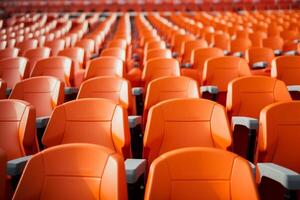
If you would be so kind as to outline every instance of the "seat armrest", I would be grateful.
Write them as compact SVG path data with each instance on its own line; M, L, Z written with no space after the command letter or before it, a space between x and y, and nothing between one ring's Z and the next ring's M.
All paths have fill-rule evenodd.
M243 52L236 52L232 54L232 56L239 57L243 57Z
M249 161L248 162L250 167L252 171L254 177L256 177L256 165Z
M132 95L137 96L142 95L144 92L144 88L142 87L133 87L132 90Z
M277 56L281 55L282 53L282 51L278 49L276 50L274 50L273 53Z
M284 187L289 190L299 190L300 188L300 176L297 172L276 164L274 163L258 163L257 166L259 171L260 177L266 177L271 179L279 183Z
M231 52L228 50L223 50L224 55L229 55Z
M191 68L192 66L192 64L190 63L182 63L181 66L183 68Z
M252 68L255 69L262 69L267 67L268 65L268 63L263 61L261 62L259 62L253 63Z
M26 164L28 161L32 156L26 156L12 160L9 160L7 163L7 174L11 176L17 176L22 174L24 167L25 169Z
M232 118L232 122L233 126L240 125L246 127L251 130L255 130L258 129L259 124L258 119L249 117L235 116L233 117Z
M136 126L140 125L142 121L142 117L138 115L130 115L129 117L128 115L128 119L129 127L131 128L135 128Z
M12 90L11 88L6 88L5 92L6 96L9 96Z
M45 128L47 125L50 117L48 116L44 116L46 117L40 117L36 118L36 128Z
M179 53L177 52L173 52L172 55L173 58L177 58L179 55Z
M296 50L292 50L290 51L284 52L284 55L297 55L298 54Z
M288 91L291 92L300 92L300 85L291 85L287 86Z
M69 95L78 93L79 89L75 87L65 87L64 92L65 90L65 95Z
M206 92L207 92L211 94L218 94L218 87L216 86L202 86L201 85L200 90L202 94Z
M145 173L146 167L146 159L126 159L125 163L125 167L126 173L127 183L131 184L136 183L139 178Z

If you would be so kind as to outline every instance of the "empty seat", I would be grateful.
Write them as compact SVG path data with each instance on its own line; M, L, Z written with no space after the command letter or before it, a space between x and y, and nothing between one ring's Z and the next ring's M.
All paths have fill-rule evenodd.
M42 59L38 61L37 62L31 73L30 77L41 76L52 76L57 78L61 81L64 82L66 87L70 87L71 85L73 73L72 63L70 58L62 56L54 56L56 57L45 58L47 59Z
M149 60L155 58L172 58L172 54L171 50L167 49L152 49L147 51L147 54L144 55L144 64Z
M85 75L85 80L98 76L116 76L123 77L124 75L123 62L122 60L115 57L107 56L104 56L91 60L87 63L87 67Z
M193 40L195 39L193 35L185 34L176 34L172 36L172 42L171 40L173 47L173 52L178 56L180 57L183 53L184 48L183 47L184 43L188 41Z
M68 57L72 60L74 68L75 71L79 71L77 70L84 68L84 49L80 47L69 47L71 48L66 48L58 53L58 56L63 56Z
M19 183L13 198L14 200L29 199L38 199L42 198L47 199L56 199L60 200L65 199L81 199L92 200L99 199L126 200L127 196L126 175L125 177L124 163L122 157L112 150L97 145L85 144L70 144L68 145L63 145L47 149L33 156L29 161L26 167L23 175Z
M24 56L24 54L27 50L32 49L34 49L38 47L38 40L34 39L27 39L29 40L25 40L19 43L18 43L16 47L20 49L19 55L22 56Z
M77 99L88 98L101 98L110 99L121 105L126 109L128 110L131 115L133 113L132 108L133 110L133 101L131 93L131 87L130 82L125 79L119 77L109 76L103 76L101 77L97 77L89 79L83 82L79 90L77 97Z
M51 115L50 120L43 136L42 141L46 148L62 144L73 143L89 143L101 145L112 149L127 158L131 157L130 142L130 136L126 109L110 100L105 99L87 98L68 102L56 107Z
M164 154L155 160L151 165L145 193L145 200L168 199L174 197L170 199L237 199L258 200L259 196L257 192L256 186L251 169L248 162L235 154L221 150L210 148L185 148L172 151Z
M19 53L19 49L17 48L5 48L7 49L0 50L0 60L7 58L13 57L17 57Z
M16 84L10 95L9 99L18 99L26 101L30 103L35 107L36 111L36 117L45 117L50 116L54 108L59 104L63 103L64 99L64 84L56 78L48 76L39 76L37 77L33 77L22 81Z
M103 50L102 51L100 56L110 56L115 57L121 59L124 63L126 60L126 51L124 49L115 47L113 48L107 48Z
M214 34L214 40L213 47L221 49L226 52L229 52L230 48L230 39L228 34Z
M273 49L274 53L274 54L278 55L281 54L282 49L283 51L283 46L284 42L282 38L275 36L277 37L269 37L265 39L263 39L263 47L265 47Z
M0 99L5 99L6 97L6 93L7 83L2 79L0 79Z
M143 156L147 161L148 166L150 166L154 159L167 152L176 149L186 147L214 147L226 150L231 144L231 135L230 128L224 107L212 101L201 99L194 99L191 98L187 99L174 99L161 102L152 107L149 112L144 137L144 145Z
M61 52L65 47L65 40L61 39L57 39L57 40L45 42L44 46L47 47L49 47L51 50L51 55L53 56L57 56L60 50Z
M110 41L109 41L107 45L108 48L121 48L126 50L127 44L126 40L120 39L114 39Z
M230 46L230 50L232 54L237 56L242 57L244 56L246 50L251 47L252 43L250 42L252 41L247 38L238 38L236 39L231 41Z
M26 77L28 77L29 76L37 61L41 59L48 58L49 58L51 52L50 48L46 47L38 47L40 48L30 49L24 52L24 58L25 56L28 60L28 64L27 62L28 67L27 68Z
M8 58L0 60L0 78L4 80L7 84L7 88L10 89L14 88L15 84L19 82L24 78L26 70L27 59L22 57L17 57L15 58Z
M191 40L184 43L183 48L183 53L182 62L185 63L192 63L192 59L191 61L192 56L192 52L196 49L203 48L207 48L208 46L207 42L203 39L200 39L196 40Z
M85 62L89 61L92 57L95 49L95 41L91 39L83 39L79 41L75 44L76 47L80 47L84 49L85 51Z

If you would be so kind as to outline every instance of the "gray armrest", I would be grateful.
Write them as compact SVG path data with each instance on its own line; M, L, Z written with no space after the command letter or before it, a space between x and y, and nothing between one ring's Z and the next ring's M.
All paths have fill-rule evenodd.
M172 55L173 58L177 58L179 55L179 53L177 52L173 52Z
M258 163L257 166L259 170L260 177L266 177L271 179L279 183L287 189L290 190L299 190L300 188L300 175L296 172L282 166L272 163Z
M75 87L65 87L64 92L65 90L65 95L69 95L78 93L79 89Z
M13 160L9 160L7 163L7 174L11 176L15 176L20 175L22 174L24 167L25 169L26 164L28 161L32 156L26 156L24 157L18 158Z
M44 116L46 117L40 117L36 118L36 128L45 128L47 125L50 117L48 116Z
M276 56L279 55L283 54L282 53L282 51L278 49L273 51Z
M200 89L202 94L206 92L210 93L211 94L218 94L218 87L216 86L201 86Z
M5 90L6 96L9 96L12 90L11 88L6 88L6 92Z
M228 50L223 50L224 55L229 55L230 53L230 51Z
M192 64L190 63L183 63L182 62L181 67L186 68L191 68L192 66Z
M130 128L134 128L138 125L140 125L142 120L141 116L135 115L130 115L132 116L128 116L128 120L129 126Z
M284 55L297 55L299 53L295 50L291 50L291 51L284 52Z
M142 95L144 91L144 88L142 87L133 87L132 90L132 95L137 96Z
M133 184L131 183L136 183L140 176L145 173L146 167L146 160L144 159L126 159L125 164L126 173L127 183Z
M256 177L256 167L252 162L248 161L249 164L252 171L254 177Z
M291 85L287 86L288 91L291 92L300 92L300 85Z
M265 68L269 65L268 64L267 62L257 62L253 64L252 67L254 69L260 69Z
M258 119L249 117L234 116L233 118L232 116L232 123L235 127L235 125L239 125L244 126L251 130L255 130L258 129L259 124Z
M236 52L232 54L233 56L238 57L243 57L243 52Z

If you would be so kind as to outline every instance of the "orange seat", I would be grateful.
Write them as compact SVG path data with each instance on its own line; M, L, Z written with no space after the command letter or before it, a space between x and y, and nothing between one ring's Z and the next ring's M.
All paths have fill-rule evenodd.
M195 147L193 148L185 148L172 151L164 154L155 160L151 166L145 192L145 200L168 199L174 197L171 199L208 199L212 200L223 199L235 199L258 200L259 198L252 172L248 162L235 154L217 149Z
M283 50L283 46L284 42L283 39L277 36L273 37L269 37L265 39L263 39L263 47L265 47L273 49L273 51L277 50L281 51Z
M92 57L93 53L95 53L95 41L91 39L83 39L79 41L75 44L76 47L80 47L84 49L85 51L85 62L89 61Z
M230 50L232 54L239 53L243 56L246 50L251 47L252 43L250 42L252 41L247 38L238 38L236 39L231 41L230 46Z
M6 154L8 160L10 160L29 155L36 153L38 150L36 134L35 125L35 110L33 106L26 102L19 100L0 100L0 147Z
M48 58L50 57L50 52L51 52L50 48L46 47L38 47L40 48L30 49L24 52L24 58L25 56L28 60L28 64L26 75L27 78L29 76L37 61L41 59Z
M42 198L47 199L55 199L59 200L68 199L77 199L96 200L104 199L127 200L127 190L126 179L123 160L120 155L109 149L97 145L85 144L70 144L68 145L63 145L47 149L33 156L28 162L23 175L19 183L13 198L14 200L29 199L38 199Z
M191 61L192 56L192 52L196 49L203 48L207 48L208 46L207 42L203 39L200 39L196 40L191 40L184 43L183 48L183 55L182 62L185 63L192 63L192 59Z
M144 57L144 64L149 60L155 58L172 58L172 52L168 49L150 49L152 50L148 50Z
M165 49L166 47L166 43L163 41L152 40L146 43L144 49L144 53L147 54L147 50L148 51L152 49Z
M7 84L7 88L11 89L14 88L15 84L19 82L24 78L26 70L27 59L22 57L17 57L15 58L8 58L0 60L0 78L4 80Z
M266 39L267 37L267 33L262 31L258 31L256 32L255 32L249 35L249 40L250 38L253 47L262 47L263 45L263 39Z
M212 101L204 99L191 99L174 99L161 102L152 107L149 112L145 131L143 156L147 161L148 166L150 166L154 159L167 152L176 149L186 147L214 147L226 150L231 144L231 133L230 128L224 107Z
M50 116L54 108L59 104L63 103L64 99L64 84L57 79L53 77L41 76L33 77L22 81L16 84L9 97L11 99L18 99L26 101L32 104L36 109L36 117L41 117Z
M22 42L18 43L16 47L20 49L19 55L24 56L24 54L27 50L32 49L34 49L38 47L38 40L34 39L29 39L27 40L26 40Z
M46 148L62 144L73 143L91 143L105 146L121 154L126 158L131 157L130 142L130 136L127 115L127 111L121 106L114 103L113 101L105 99L87 98L68 102L56 107L51 116L43 137L42 142Z
M5 199L5 190L6 174L6 155L4 151L0 148L0 199Z
M214 46L215 48L219 48L223 50L224 51L229 51L230 49L230 39L228 34L214 34Z
M117 47L113 48L109 48L102 50L100 57L101 56L110 56L115 57L121 59L124 63L126 60L126 52L125 50L121 48L116 48Z
M61 81L64 82L66 87L70 87L71 85L73 73L73 68L71 64L72 63L70 58L62 56L54 56L56 57L45 58L47 59L42 59L38 61L37 62L31 73L30 77L41 76L52 76L57 78Z
M168 58L155 58L148 60L146 63L142 73L142 80L143 84L147 89L147 86L150 81L160 77L167 76L180 76L180 69L178 61L176 59Z
M84 65L84 49L83 49L79 47L69 47L71 48L66 48L58 53L58 56L62 56L69 57L72 61L73 67L74 65L74 70L77 71L80 69L84 68L83 63Z
M199 98L199 91L197 83L195 80L183 76L181 77L173 76L175 77L162 77L151 81L148 85L147 93L146 94L144 103L143 120L143 126L145 127L147 119L149 109L156 104L165 100L177 98Z
M17 57L19 53L19 49L17 48L5 48L7 49L0 50L0 60L7 58L13 57Z
M97 77L89 79L83 82L79 90L77 97L77 99L88 98L101 98L110 99L114 101L116 103L121 105L126 109L128 110L131 115L133 112L133 101L131 93L131 87L130 82L125 79L119 77L109 76L103 76L101 77Z
M87 67L86 72L84 78L85 80L98 76L116 76L123 77L124 75L124 71L123 62L122 60L115 57L107 56L104 56L91 60L87 63Z
M183 50L184 50L183 46L185 42L192 40L194 40L195 39L193 35L183 34L176 34L172 36L172 41L171 41L173 48L173 52L177 53L179 57L183 54Z
M6 93L7 83L2 79L0 79L0 99L5 99L6 97Z
M110 41L109 41L107 45L108 48L118 48L125 49L126 51L127 44L126 40L122 39L114 39Z
M44 46L47 47L49 47L51 50L51 55L53 56L57 56L60 50L61 52L65 47L65 40L61 39L56 39L58 40L49 41L45 42Z

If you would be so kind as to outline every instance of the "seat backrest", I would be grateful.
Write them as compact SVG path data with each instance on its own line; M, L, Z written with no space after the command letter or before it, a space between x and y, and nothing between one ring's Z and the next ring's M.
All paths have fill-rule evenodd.
M6 97L6 93L7 83L2 79L0 79L0 99L5 99Z
M61 81L64 82L66 87L70 87L72 78L73 72L72 62L70 58L63 56L54 56L56 57L45 58L47 59L42 59L38 61L37 62L31 73L30 77L41 76L52 76L57 78Z
M253 47L262 47L263 45L263 39L267 38L267 33L262 31L259 31L255 32L249 35L249 40L250 38Z
M48 76L37 76L39 77L34 77L26 79L16 84L10 95L9 99L18 99L26 101L32 104L36 109L36 116L39 117L50 116L54 108L59 104L63 103L64 99L64 84L56 78Z
M248 62L250 66L257 62L266 62L268 63L268 67L270 67L272 59L276 57L275 56L272 49L271 48L253 47L246 50L245 58Z
M17 57L19 53L19 49L17 48L5 48L7 49L0 50L0 60L7 58L13 57Z
M286 85L300 85L299 75L300 71L300 57L298 56L279 56L281 57L277 57L272 61L271 76L280 80L284 81Z
M287 101L292 100L286 86L282 81L272 78L264 76L249 76L247 77L242 77L235 79L229 83L228 87L227 96L227 110L230 116L244 116L258 118L261 110L266 106L275 102L282 101Z
M115 47L113 48L109 48L102 50L100 57L101 56L111 56L116 57L120 59L124 62L126 61L126 51L124 49Z
M145 88L151 80L165 76L180 76L180 69L178 61L176 59L168 58L155 58L148 60L146 63L142 73L142 80L144 84Z
M25 40L22 42L18 43L16 47L20 49L19 55L20 54L22 56L24 56L24 54L27 50L37 48L38 46L38 40L36 39L27 39L29 40Z
M183 62L186 63L186 62L191 63L192 61L191 59L192 51L196 49L203 48L207 48L208 46L207 42L205 41L207 40L202 39L198 39L196 40L191 40L184 43L183 48Z
M276 36L274 37L269 37L265 39L263 39L263 47L272 48L270 49L277 50L282 50L283 48L284 41L283 40L281 37Z
M39 48L31 49L30 49L24 52L24 58L25 56L28 60L28 72L26 72L26 75L29 76L31 72L34 67L34 66L38 60L48 58L50 57L51 49L47 47L37 47Z
M61 39L58 39L56 40L45 42L44 46L49 47L51 50L51 55L53 56L57 56L59 51L62 51L65 47L65 40Z
M15 86L15 84L22 80L23 80L26 70L27 59L22 57L16 57L14 58L8 58L0 60L0 78L4 80L7 84L7 87L11 89Z
M144 52L146 55L147 51L148 51L152 49L157 49L157 48L161 49L165 49L166 48L166 44L165 41L156 40L152 40L146 43L144 48Z
M6 161L7 161L5 152L0 148L0 199L5 199L5 191L6 175Z
M270 162L278 164L288 168L295 171L299 173L300 171L299 152L299 144L300 116L300 101L290 101L288 102L280 102L272 104L266 107L261 111L260 116L260 123L258 141L258 148L256 158L256 162Z
M196 81L190 78L182 76L175 76L171 77L162 77L151 81L148 85L147 92L145 97L144 106L143 119L144 125L146 124L148 112L150 108L158 103L163 101L165 100L177 98L199 98L199 92L198 85Z
M30 155L36 153L38 149L36 137L36 130L35 125L36 115L34 107L28 103L20 100L0 100L0 148L5 151L8 160L10 160L21 157L26 155Z
M236 39L231 41L230 46L230 47L232 53L239 52L244 52L249 48L250 48L252 44L250 39L246 38L238 38Z
M128 125L127 113L126 109L110 100L93 98L87 98L83 99L68 102L56 107L51 116L43 137L42 142L46 147L50 147L62 144L73 143L90 143L105 146L121 154L126 158L129 158L131 153L130 148L130 137Z
M171 50L167 49L152 49L148 51L147 50L147 54L145 54L144 59L144 63L149 60L155 58L172 58L172 54Z
M108 41L107 47L110 48L119 48L126 49L127 45L127 44L126 40L122 39L115 39L111 40L109 43Z
M224 56L226 57L222 57L210 58L205 64L203 72L203 85L213 85L217 86L219 91L224 92L228 91L227 90L228 83L235 78L243 76L247 76L251 75L251 73L249 67L247 63L244 59L232 56Z
M145 194L145 200L160 199L167 199L170 197L176 197L180 199L209 199L213 200L218 199L235 199L258 200L259 198L252 172L248 162L244 159L233 153L212 148L207 148L195 147L193 148L185 148L172 151L161 156L153 162L150 168Z
M210 58L224 56L224 54L222 50L218 48L199 48L192 51L191 59L193 63L193 67L201 72L203 71L204 65L206 61Z
M215 102L204 99L185 98L183 99L173 99L161 102L152 107L149 111L144 137L144 145L143 156L148 162L149 167L153 160L163 153L176 149L186 147L215 147L223 149L227 149L231 144L231 135L230 128L226 114L225 108Z
M33 156L28 162L23 175L19 183L13 198L14 200L29 199L98 199L122 199L127 200L127 189L124 162L121 156L109 149L97 145L87 144L70 144L68 145L63 145L47 149Z
M75 46L80 47L84 49L86 53L91 55L94 51L95 41L91 39L86 39L88 38L84 39L83 39L79 41L75 44Z
M132 110L132 105L133 101L131 93L131 87L130 82L125 79L119 77L109 76L103 76L101 77L97 77L89 79L83 82L80 87L77 97L77 99L88 98L101 98L113 100L116 103L121 105L126 109L131 112Z
M87 63L87 67L85 75L85 80L98 76L117 76L122 77L124 76L123 69L123 61L120 59L115 57L109 56L104 56L91 60Z
M188 41L193 40L195 39L193 35L185 34L174 34L176 35L172 36L172 39L173 51L179 53L177 54L182 55L183 53L183 48L184 42Z
M59 56L64 56L69 57L72 61L74 66L74 70L82 69L83 68L84 58L84 49L80 47L69 47L71 48L66 48L58 53Z

